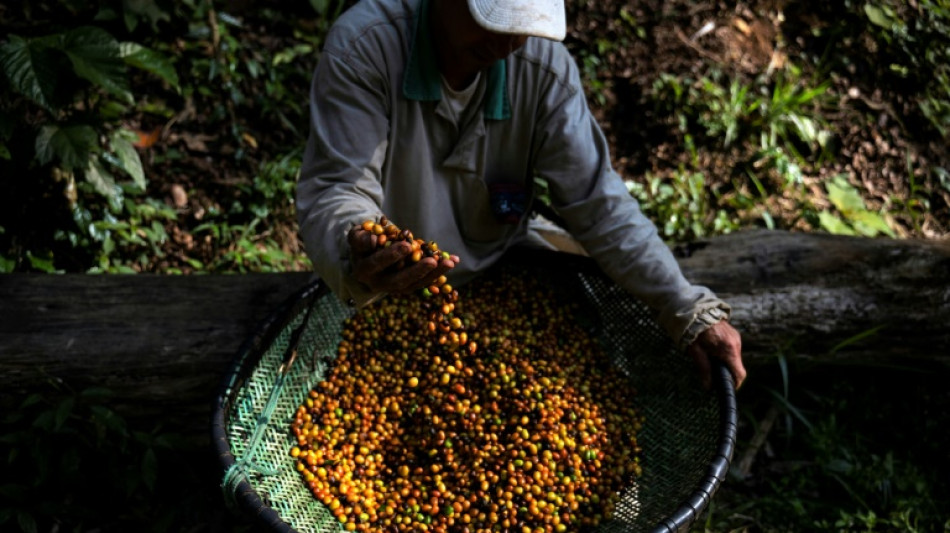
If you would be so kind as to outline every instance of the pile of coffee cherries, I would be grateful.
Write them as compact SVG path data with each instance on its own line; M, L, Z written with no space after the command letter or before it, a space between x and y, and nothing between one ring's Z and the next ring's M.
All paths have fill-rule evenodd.
M450 350L463 349L473 354L477 349L477 345L469 339L462 320L453 314L458 298L458 292L448 283L446 276L440 276L433 284L422 289L421 294L425 298L423 302L428 320L426 326L428 331L437 336L439 344L447 345ZM376 237L376 249L382 249L402 240L411 244L411 255L393 267L397 269L403 268L410 262L417 262L426 257L434 257L438 259L447 259L451 254L441 250L436 242L417 238L407 229L401 229L382 215L378 221L366 220L361 225L363 230L373 233Z
M332 368L295 412L291 428L296 443L290 451L305 484L348 531L387 532L393 531L470 532L509 531L524 533L588 530L611 516L619 500L640 473L640 449L636 437L644 419L633 406L636 392L577 321L573 306L559 300L533 277L509 270L502 270L466 285L462 293L443 282L421 297L392 295L363 308L346 321Z

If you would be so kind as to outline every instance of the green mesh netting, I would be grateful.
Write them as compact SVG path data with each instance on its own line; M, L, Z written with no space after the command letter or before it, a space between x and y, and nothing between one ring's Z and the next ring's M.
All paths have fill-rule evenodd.
M533 252L509 255L498 268L515 268L528 275L542 278L556 290L557 296L581 305L577 319L596 335L620 372L632 381L639 393L632 401L646 419L637 439L643 449L641 460L643 475L625 491L611 520L597 528L597 532L675 531L685 529L696 520L723 479L731 459L735 430L735 401L728 373L720 368L714 375L716 386L713 391L703 391L691 361L673 345L653 320L651 311L600 273L589 259L563 254ZM308 533L342 531L341 525L304 485L288 452L295 442L289 429L294 413L313 386L325 376L336 351L344 320L353 312L318 282L302 291L274 313L258 334L245 343L228 375L217 403L213 430L224 473L223 487L225 498L277 531ZM287 362L296 347L296 357L288 367Z

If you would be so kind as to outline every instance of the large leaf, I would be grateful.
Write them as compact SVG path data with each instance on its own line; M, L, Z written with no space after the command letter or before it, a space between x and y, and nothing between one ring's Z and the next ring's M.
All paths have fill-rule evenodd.
M56 50L48 46L47 41L38 39L28 40L15 35L9 35L9 41L0 48L0 67L14 90L19 94L48 109L56 107L55 95L59 79L59 63Z
M309 0L312 7L318 15L326 15L329 10L330 0Z
M124 42L120 44L120 54L122 58L127 64L154 74L158 76L177 89L180 89L178 75L170 61L163 55L153 50L132 42Z
M114 131L110 137L110 146L117 159L118 166L128 174L140 189L145 190L146 186L146 182L142 163L140 157L133 144L138 138L136 134L126 129L122 129Z
M861 234L869 237L873 237L879 234L884 234L892 237L896 236L895 232L891 229L884 217L877 213L869 211L863 211L854 214L851 219L852 226Z
M121 50L118 42L111 34L99 28L85 26L68 31L63 37L62 48L72 62L76 74L129 103L133 103L133 97L128 84L126 65L121 56Z
M841 235L855 235L855 231L846 223L834 215L826 211L818 212L820 226L829 233Z
M839 175L826 183L829 199L841 213L855 231L864 236L872 237L882 233L894 237L894 233L884 218L879 214L868 210L863 199L855 188L844 177Z
M148 448L143 457L141 469L142 478L145 484L150 490L154 491L158 475L158 461L156 453L152 448Z
M892 9L888 6L880 6L869 3L864 6L865 14L872 23L882 28L893 31L901 30L903 22L897 17Z
M828 198L837 209L848 219L852 219L855 213L866 211L865 203L855 188L849 183L845 177L839 175L824 184L828 193Z
M41 128L35 142L36 158L42 164L58 161L60 166L69 170L85 168L96 152L98 147L97 134L91 126L79 124L66 126L46 125Z
M96 158L92 158L88 161L88 165L85 171L85 177L87 181L93 185L97 192L109 198L114 197L117 193L117 188L114 177L102 166Z
M170 21L171 17L166 11L162 10L154 0L123 0L123 11L125 23L127 28L130 32L134 30L140 18L148 21L153 31L157 31L159 21Z

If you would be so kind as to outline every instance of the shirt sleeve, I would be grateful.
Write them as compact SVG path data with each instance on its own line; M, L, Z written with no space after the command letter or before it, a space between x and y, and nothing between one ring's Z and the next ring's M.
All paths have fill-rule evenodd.
M347 234L352 227L368 219L375 219L381 214L382 196L380 174L386 149L389 124L386 111L388 84L381 72L367 63L328 48L322 56L315 70L310 96L310 134L306 145L301 172L296 191L296 207L300 234L315 271L341 299L360 305L369 302L375 295L352 277Z
M607 142L601 129L589 110L576 67L571 66L566 83L553 87L545 93L542 109L547 110L539 122L536 168L538 175L548 183L553 207L564 220L568 229L608 276L655 311L660 325L676 343L684 347L712 322L711 316L728 317L730 308L709 289L687 281L670 249L660 237L654 224L643 214L637 201L628 191L622 177L612 169Z

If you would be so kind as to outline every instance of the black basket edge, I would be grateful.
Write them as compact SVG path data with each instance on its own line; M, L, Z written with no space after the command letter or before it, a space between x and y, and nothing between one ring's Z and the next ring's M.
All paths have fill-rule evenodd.
M685 531L698 520L725 478L734 452L737 426L737 410L736 394L731 373L722 363L714 360L712 364L714 387L720 414L720 436L716 454L708 467L707 474L682 505L654 529L652 533L661 533ZM304 305L311 303L329 291L325 283L315 279L286 300L265 319L253 334L242 344L223 379L213 407L212 426L212 441L220 463L225 471L236 462L229 445L226 432L225 415L231 400L227 393L234 387L233 377L246 370L249 363L256 364L262 353L248 360L252 352L278 333L290 317ZM594 259L586 256L546 250L525 250L516 248L507 252L499 264L507 264L511 261L537 266L556 259L583 273L605 276ZM236 498L241 507L260 524L280 533L300 533L282 519L278 513L244 480L237 485Z
M233 400L232 395L242 380L246 378L248 373L259 361L263 354L262 347L273 341L290 319L307 305L311 305L330 290L322 280L316 278L286 298L277 308L270 311L249 336L243 341L223 376L212 407L211 428L212 446L217 457L222 474L230 469L237 461L231 450L227 433L226 415ZM246 480L241 480L234 489L235 500L241 510L251 517L260 525L270 530L280 533L299 533L281 518L279 513L265 501L261 496Z
M725 479L734 453L738 419L738 409L733 377L728 368L721 361L713 360L711 365L713 376L713 383L720 413L720 436L716 454L708 467L707 474L696 489L689 495L681 506L671 513L670 517L653 529L652 533L666 533L687 531L698 520Z

